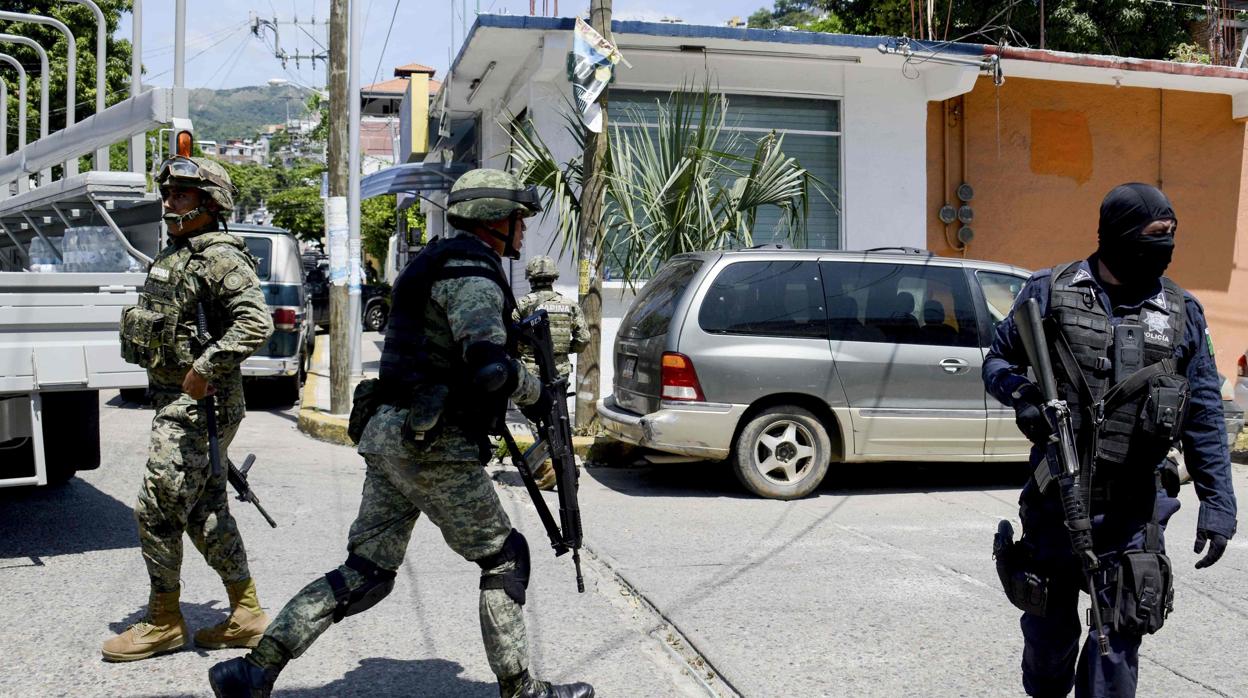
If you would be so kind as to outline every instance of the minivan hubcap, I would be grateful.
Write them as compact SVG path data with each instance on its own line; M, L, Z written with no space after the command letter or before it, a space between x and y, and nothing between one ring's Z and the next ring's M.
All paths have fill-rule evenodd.
M767 479L780 484L790 484L804 477L812 464L815 453L813 435L804 425L791 420L778 420L764 429L757 439L755 447L755 461L758 471Z

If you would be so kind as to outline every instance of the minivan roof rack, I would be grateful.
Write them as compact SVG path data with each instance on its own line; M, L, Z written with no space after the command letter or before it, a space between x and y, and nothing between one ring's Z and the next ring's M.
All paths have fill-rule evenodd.
M902 246L886 246L880 247L870 248L864 251L869 253L878 252L898 252L904 254L916 255L933 256L929 250L919 248Z
M765 244L760 244L751 246L745 249L751 250L774 249L784 250L785 249L790 249L789 246L781 243L767 243Z

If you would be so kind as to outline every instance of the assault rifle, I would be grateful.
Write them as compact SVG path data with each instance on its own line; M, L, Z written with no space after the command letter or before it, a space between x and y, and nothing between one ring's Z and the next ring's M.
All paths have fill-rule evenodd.
M540 375L542 393L549 400L550 410L536 421L537 442L523 454L505 424L501 430L501 435L531 497L557 557L572 551L578 592L584 592L579 551L584 540L578 498L578 471L572 446L570 422L566 404L568 384L567 377L560 377L556 365L548 317L545 310L540 310L519 322L518 329L521 339L532 348ZM556 522L537 485L533 475L535 468L548 458L552 461L557 484L560 524Z
M1090 486L1090 475L1081 468L1077 453L1069 406L1066 401L1059 398L1044 329L1036 299L1028 299L1015 308L1014 318L1045 403L1042 408L1052 430L1045 447L1048 478L1038 478L1038 484L1043 492L1051 482L1057 482L1065 521L1075 556L1080 560L1091 602L1089 624L1097 641L1101 656L1107 656L1111 651L1103 624L1100 606L1095 586L1095 575L1099 568L1099 560L1094 549L1086 487Z
M227 476L229 482L236 492L238 500L252 503L271 527L276 528L276 523L267 513L250 487L246 476L255 461L255 454L248 454L241 469L237 468L232 462L227 462L228 471ZM213 476L220 476L222 469L222 460L220 452L218 424L216 419L215 398L211 393L198 401L199 408L205 416L208 435L209 458ZM201 302L197 306L197 322L200 343L205 346L213 339L208 331L206 315Z

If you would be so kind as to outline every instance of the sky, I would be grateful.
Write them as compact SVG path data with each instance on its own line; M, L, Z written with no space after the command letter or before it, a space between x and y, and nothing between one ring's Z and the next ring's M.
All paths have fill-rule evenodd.
M252 14L282 22L300 21L298 25L280 24L280 46L290 54L321 52L328 42L324 23L328 16L329 0L187 0L186 86L218 89L263 84L275 78L314 88L323 88L327 77L323 62L288 61L285 67L274 55L272 32L266 29L260 39L250 32ZM392 78L394 66L415 62L436 68L438 80L444 76L453 49L458 50L465 26L470 27L477 11L521 15L529 14L529 0L351 0L359 3L364 27L361 44L361 85ZM613 0L614 19L656 21L665 17L678 17L691 24L722 25L733 16L745 18L764 5L771 7L770 0ZM174 3L166 0L149 0L143 4L143 56L146 84L172 86ZM559 2L559 16L587 15L589 0ZM128 39L131 33L131 17L124 15L117 34ZM536 0L537 15L546 2L548 14L553 14L554 0Z

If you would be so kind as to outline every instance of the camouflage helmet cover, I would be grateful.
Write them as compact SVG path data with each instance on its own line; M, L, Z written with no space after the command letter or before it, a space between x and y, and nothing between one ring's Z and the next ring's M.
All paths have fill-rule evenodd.
M219 163L210 159L176 156L166 160L162 165L156 178L157 185L161 188L171 184L197 189L208 195L217 206L220 214L225 215L233 211L234 205L234 194L237 192L225 167Z
M559 272L556 264L551 257L543 255L531 259L527 264L525 270L525 275L527 280L536 281L553 281L559 277Z
M519 211L524 217L532 216L541 210L534 189L525 186L517 176L502 170L481 168L469 171L460 177L451 188L447 214L453 225L460 226L466 223L499 221ZM489 195L491 189L497 193L514 192L514 198L503 198ZM457 197L458 192L464 192Z

